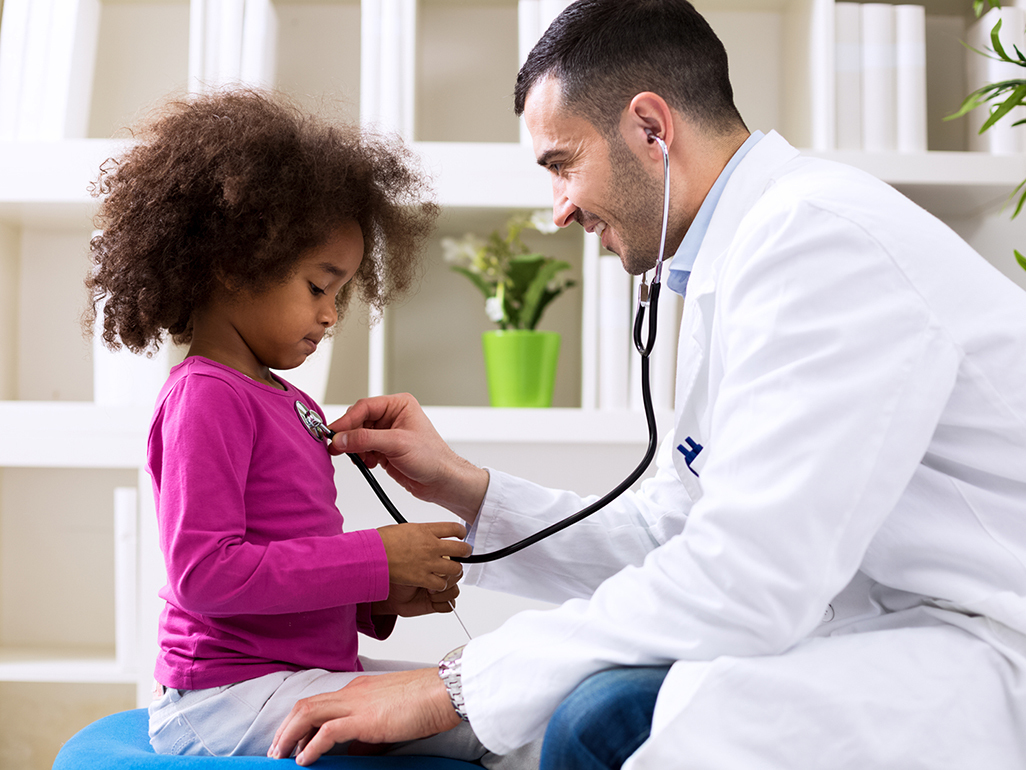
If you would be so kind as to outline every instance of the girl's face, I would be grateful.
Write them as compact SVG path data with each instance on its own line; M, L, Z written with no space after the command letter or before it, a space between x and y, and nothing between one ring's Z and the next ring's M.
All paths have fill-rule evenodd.
M245 292L232 298L221 308L218 339L205 338L199 350L194 343L191 353L213 358L257 380L277 386L267 369L288 370L301 365L316 349L324 335L337 321L336 295L354 276L362 261L364 246L362 232L357 222L350 222L336 229L325 243L306 252L300 260L293 275L285 283L260 292ZM215 343L215 349L209 349L209 343Z

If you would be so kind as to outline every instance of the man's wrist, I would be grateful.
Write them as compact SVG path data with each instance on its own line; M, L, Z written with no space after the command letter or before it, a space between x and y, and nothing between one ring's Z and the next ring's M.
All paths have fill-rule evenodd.
M473 524L484 501L490 481L490 474L488 470L474 465L460 457L460 461L451 487L457 491L445 506L469 525Z
M439 661L438 674L444 685L452 706L454 710L461 720L465 722L469 720L466 712L462 686L462 654L465 647L461 646L450 652Z

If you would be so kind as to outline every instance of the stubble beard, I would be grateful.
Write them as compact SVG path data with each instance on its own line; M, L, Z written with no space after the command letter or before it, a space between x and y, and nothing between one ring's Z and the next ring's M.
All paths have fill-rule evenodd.
M609 188L607 192L610 201L609 210L617 212L619 224L620 257L625 270L632 275L639 275L653 268L658 260L662 221L663 199L663 183L648 174L639 160L629 148L618 131L609 143L609 156L611 171Z

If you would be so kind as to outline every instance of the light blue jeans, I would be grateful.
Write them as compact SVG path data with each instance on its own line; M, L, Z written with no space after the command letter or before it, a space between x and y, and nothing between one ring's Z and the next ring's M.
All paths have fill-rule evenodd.
M365 672L330 672L318 669L295 672L282 671L227 686L191 691L168 689L149 706L149 728L150 742L157 754L208 756L265 756L276 731L297 701L307 697L340 689L359 676L421 667L412 663L361 659ZM536 742L505 756L493 755L478 740L467 722L433 737L395 745L387 755L418 755L441 756L475 762L494 770L537 770L541 741ZM346 753L346 746L338 745L334 753Z

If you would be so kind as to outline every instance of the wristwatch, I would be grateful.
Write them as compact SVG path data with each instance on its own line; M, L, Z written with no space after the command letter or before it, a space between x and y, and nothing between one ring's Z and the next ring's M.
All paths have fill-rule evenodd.
M461 672L462 654L465 646L461 646L446 654L439 663L438 668L439 676L443 682L453 707L460 719L465 722L469 721L466 711L462 689Z

